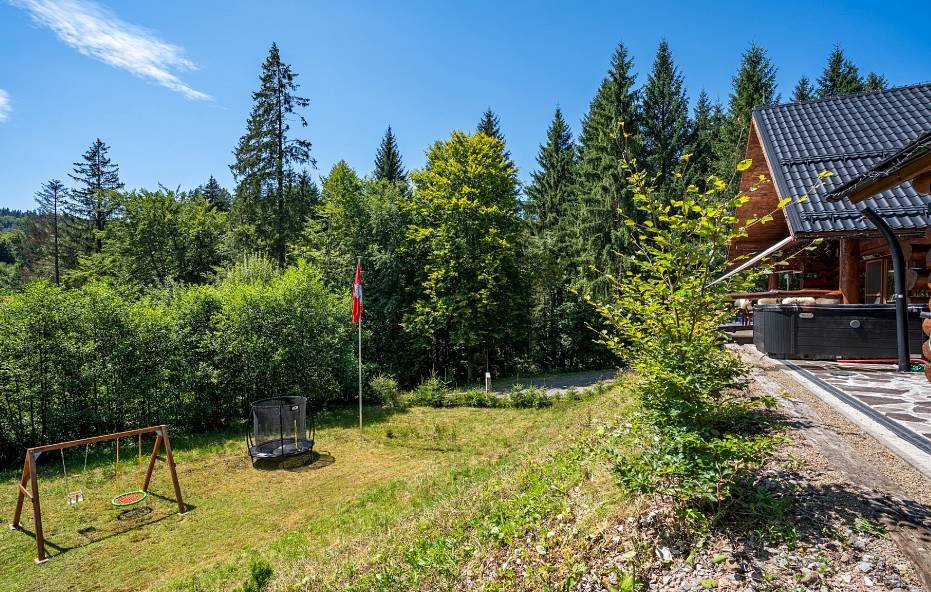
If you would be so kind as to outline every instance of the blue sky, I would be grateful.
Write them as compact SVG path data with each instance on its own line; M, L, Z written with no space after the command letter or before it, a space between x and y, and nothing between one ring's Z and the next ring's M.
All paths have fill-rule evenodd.
M426 146L455 129L473 129L485 107L496 110L522 178L527 178L555 106L559 104L576 131L619 40L629 47L643 82L660 38L667 38L692 98L703 88L724 103L742 51L754 40L766 47L778 67L779 91L787 98L800 74L816 79L833 44L839 42L862 71L878 70L895 85L931 80L931 39L922 25L931 14L928 1L884 3L861 1L828 4L788 1L755 13L753 3L693 2L418 2L178 1L0 0L0 207L31 208L38 185L53 176L65 180L74 163L97 136L109 144L127 187L196 187L212 174L232 189L231 150L242 133L261 64L272 41L279 44L284 59L300 74L301 92L311 100L307 131L321 176L342 158L364 175L370 171L374 152L387 124L393 125L408 169L423 165Z

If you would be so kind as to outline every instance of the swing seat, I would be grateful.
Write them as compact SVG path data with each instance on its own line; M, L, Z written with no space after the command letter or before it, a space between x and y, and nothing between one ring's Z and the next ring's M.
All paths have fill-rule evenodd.
M147 491L139 490L135 491L123 493L115 497L111 500L111 504L115 507L120 507L131 506L139 503L146 499L148 495Z
M68 505L75 505L79 503L84 501L83 490L71 492L67 492L67 501Z

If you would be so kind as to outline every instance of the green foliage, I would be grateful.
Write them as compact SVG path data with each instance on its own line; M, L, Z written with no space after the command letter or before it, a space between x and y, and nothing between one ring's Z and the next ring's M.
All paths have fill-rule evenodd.
M808 77L803 75L799 80L794 89L792 99L793 102L803 102L812 100L818 96Z
M251 400L280 395L308 396L313 406L351 393L355 366L350 329L344 321L349 301L326 290L317 270L297 265L264 282L243 281L250 273L231 274L218 286L203 285L158 292L143 298L96 283L69 291L43 282L28 284L23 290L0 296L0 415L0 463L19 457L22 447L52 441L59 441L123 428L168 422L182 429L200 430L242 419Z
M255 557L250 561L249 568L249 576L246 582L242 586L238 588L238 592L262 592L266 590L274 572L272 567L268 560L259 557Z
M81 161L74 163L74 174L69 175L79 186L69 192L65 211L71 216L70 241L75 251L79 253L101 253L103 244L102 234L107 223L118 211L118 205L114 199L115 193L124 187L119 178L119 168L109 157L109 146L98 138L83 155Z
M817 93L820 98L845 95L865 90L864 82L856 65L846 57L840 45L836 43L829 57L822 74L818 79L818 88Z
M389 125L378 149L376 153L373 177L378 180L384 180L392 183L397 182L404 182L406 185L407 175L404 169L402 160L395 136L390 125Z
M232 209L235 221L242 227L237 229L236 241L243 252L264 252L274 257L281 268L286 264L287 244L300 232L311 206L303 195L288 190L294 183L294 169L308 163L314 164L311 154L311 141L290 136L291 122L296 120L302 128L307 126L307 121L298 111L309 106L309 100L295 94L300 86L294 81L297 76L288 64L283 63L277 45L273 43L263 64L259 88L253 95L254 105L247 122L247 128L234 151L235 162L230 167L238 184Z
M604 341L637 372L632 386L642 410L634 425L620 429L623 436L641 443L634 455L625 455L616 466L622 484L629 489L672 496L684 518L701 519L706 511L717 517L727 513L743 490L747 476L766 459L775 444L772 438L760 434L762 427L754 411L770 401L748 399L740 393L738 381L745 371L735 356L724 347L724 339L717 327L725 315L726 291L733 286L711 282L723 269L728 241L746 231L736 226L735 210L746 200L740 195L727 199L727 185L714 176L705 192L691 185L671 200L657 196L649 178L631 162L625 163L640 212L640 222L628 221L635 237L634 249L626 262L626 273L615 285L617 297L598 306L612 330L603 332Z
M428 151L426 167L412 175L417 189L406 206L411 218L406 236L422 265L417 282L419 289L411 311L405 317L405 331L425 347L429 347L444 366L452 366L461 360L468 377L491 361L491 357L516 340L522 327L524 288L518 266L522 228L517 212L517 173L505 154L502 142L481 132L472 136L455 131L447 141L435 143Z
M675 180L673 173L677 167L689 138L688 113L688 100L685 93L683 77L673 60L670 52L668 43L665 39L660 42L648 80L642 91L642 113L644 165L651 175L656 175L659 183L658 192L663 195L668 192Z
M369 386L375 400L384 406L389 407L397 407L401 406L401 398L397 380L391 375L380 374L371 379Z

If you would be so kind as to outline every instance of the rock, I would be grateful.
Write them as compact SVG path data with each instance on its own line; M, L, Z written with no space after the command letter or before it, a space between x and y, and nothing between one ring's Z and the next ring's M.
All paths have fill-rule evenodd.
M873 568L873 564L867 561L862 561L857 564L859 570L864 573L869 573Z
M818 582L820 578L818 574L814 571L804 567L801 571L801 576L800 581L801 585L810 586Z
M869 576L865 576L864 579L864 585L868 587L872 587L876 584L875 583Z
M658 557L662 562L667 564L672 562L673 558L670 549L667 547L659 547L656 551Z
M839 558L842 563L849 563L851 558L850 557L848 553L842 553Z

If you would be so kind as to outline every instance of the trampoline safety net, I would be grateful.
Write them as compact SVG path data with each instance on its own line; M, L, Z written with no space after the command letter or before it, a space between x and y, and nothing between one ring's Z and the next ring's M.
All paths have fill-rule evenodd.
M260 400L252 404L250 415L251 431L249 445L249 454L254 458L285 456L311 451L313 444L312 438L308 438L306 422L306 398L294 396Z

